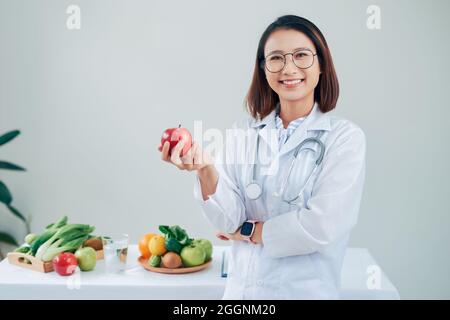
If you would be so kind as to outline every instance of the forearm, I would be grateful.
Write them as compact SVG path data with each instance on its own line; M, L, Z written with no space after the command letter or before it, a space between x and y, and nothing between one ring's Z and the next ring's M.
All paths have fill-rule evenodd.
M251 239L254 244L263 244L262 237L263 228L264 222L262 221L257 221L255 227L254 233L251 237ZM246 241L245 240L245 239L240 233L241 228L240 227L237 231L231 234L228 234L220 232L216 235L222 240Z
M254 233L253 234L251 238L252 241L257 244L263 244L262 234L263 232L263 228L264 222L262 221L258 221L256 224Z
M204 201L208 199L209 195L213 195L216 191L218 179L218 173L214 165L208 165L197 171L200 183L202 195Z

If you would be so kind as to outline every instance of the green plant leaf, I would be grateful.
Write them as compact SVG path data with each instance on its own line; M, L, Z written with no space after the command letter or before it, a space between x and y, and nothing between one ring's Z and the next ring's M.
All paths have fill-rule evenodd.
M19 130L14 130L9 132L8 132L0 136L0 146L7 143L12 140L21 133L20 132Z
M159 229L162 233L166 235L166 237L170 237L174 236L171 231L169 227L170 226L163 225L159 225Z
M0 161L0 169L13 170L21 171L25 171L25 168L22 167L9 162L4 161Z
M7 205L8 209L16 216L20 219L24 221L25 223L26 221L26 219L17 209L10 205Z
M8 206L12 201L12 196L9 190L5 184L1 181L0 182L0 201Z
M0 232L0 242L1 242L13 245L18 246L18 244L16 240L10 235L6 233L2 232Z

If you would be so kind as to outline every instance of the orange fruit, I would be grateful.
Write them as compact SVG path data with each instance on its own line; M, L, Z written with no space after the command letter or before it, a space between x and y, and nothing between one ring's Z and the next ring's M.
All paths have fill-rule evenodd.
M152 238L157 235L154 233L148 233L141 237L141 238L139 242L139 250L142 256L146 258L148 258L152 255L150 250L149 247L149 243Z
M158 255L158 256L162 255L167 252L167 250L165 246L165 237L161 235L156 235L150 239L149 245L149 249L153 256L154 255Z

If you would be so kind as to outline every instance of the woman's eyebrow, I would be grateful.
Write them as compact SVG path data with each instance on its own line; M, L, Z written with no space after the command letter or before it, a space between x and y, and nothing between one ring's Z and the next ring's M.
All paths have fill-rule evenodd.
M293 52L295 51L302 50L306 50L304 49L312 51L310 48L304 47L298 47L300 48L296 48L292 50ZM284 53L284 51L280 50L275 50L270 52L266 55L269 55L275 53Z

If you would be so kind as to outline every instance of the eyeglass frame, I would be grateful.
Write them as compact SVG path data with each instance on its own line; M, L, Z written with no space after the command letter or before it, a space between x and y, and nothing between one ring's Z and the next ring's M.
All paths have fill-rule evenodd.
M284 60L284 64L282 68L278 71L274 72L269 70L266 66L266 58L274 54L270 54L268 55L261 61L260 66L263 70L266 70L271 73L277 73L282 71L286 66L286 61L287 63L286 56L290 54L291 54L291 57L292 61L297 68L302 69L307 69L314 65L315 60L314 57L317 56L317 53L313 54L312 50L311 50L307 48L303 48L295 51L286 53L284 54L279 54L282 55ZM295 62L293 57L295 53L299 52L302 51L308 51L312 53L313 59L311 65L305 68L302 68L298 66L297 65Z

